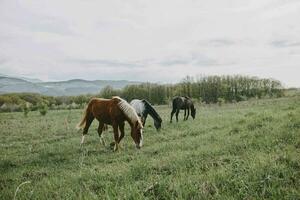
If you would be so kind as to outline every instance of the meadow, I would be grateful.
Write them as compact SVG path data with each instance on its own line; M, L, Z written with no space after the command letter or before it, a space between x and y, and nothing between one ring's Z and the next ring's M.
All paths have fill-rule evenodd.
M75 125L81 120L82 110L49 111L46 116L42 116L37 112L29 112L28 117L24 117L23 113L0 113L0 135L1 139L0 150L0 199L300 199L300 96L274 99L254 100L230 104L197 105L197 114L195 120L183 121L183 112L181 111L179 123L169 123L171 106L157 106L156 108L163 120L162 130L158 133L154 128L152 119L148 118L144 131L144 145L141 150L136 149L130 136L127 123L125 139L121 142L122 149L118 152L113 152L109 144L113 139L112 128L103 134L107 145L103 146L100 142L96 130L98 123L94 121L86 138L84 145L80 146L81 133L75 129Z

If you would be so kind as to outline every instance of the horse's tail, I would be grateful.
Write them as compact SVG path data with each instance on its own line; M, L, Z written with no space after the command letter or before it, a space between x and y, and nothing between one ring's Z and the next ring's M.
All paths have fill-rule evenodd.
M91 109L91 105L92 99L88 104L86 108L83 116L80 122L76 125L76 129L80 130L81 128L85 127L87 119L90 114L91 110L90 107Z
M173 98L172 102L172 106L173 110L176 110L177 109L177 105L176 104L177 98L175 98L177 97Z

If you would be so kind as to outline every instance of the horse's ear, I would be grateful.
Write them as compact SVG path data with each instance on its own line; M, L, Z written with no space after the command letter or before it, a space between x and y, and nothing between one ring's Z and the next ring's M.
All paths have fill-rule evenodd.
M140 122L136 121L135 126L137 128L139 128L139 123Z
M145 99L141 99L143 100L141 101L145 103L147 101Z

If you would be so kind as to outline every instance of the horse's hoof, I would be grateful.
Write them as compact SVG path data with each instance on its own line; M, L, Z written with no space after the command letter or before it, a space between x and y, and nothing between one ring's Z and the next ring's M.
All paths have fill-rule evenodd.
M115 142L111 142L110 145L110 146L114 146L115 144Z
M119 145L117 144L115 144L114 148L114 152L118 152L119 150Z

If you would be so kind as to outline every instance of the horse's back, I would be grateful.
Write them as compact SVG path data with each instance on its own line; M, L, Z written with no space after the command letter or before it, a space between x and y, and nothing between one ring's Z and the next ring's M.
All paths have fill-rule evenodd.
M193 106L193 103L190 97L186 96L175 96L173 99L172 103L173 107L173 109L184 109L190 107L192 104Z
M138 115L142 115L145 110L145 107L143 101L138 99L133 99L130 103L130 104L135 110Z
M91 107L101 109L110 107L112 104L112 103L111 99L96 98L92 98L89 103L89 104Z
M173 110L174 109L181 109L184 104L184 100L183 97L177 96L175 96L172 101Z
M103 122L107 124L111 124L111 119L116 118L122 118L122 113L117 105L119 101L115 99L110 99L96 98L92 98L89 103L89 106L93 114L98 120Z
M133 99L132 101L131 99L130 105L134 105L140 103L142 101L138 99Z

